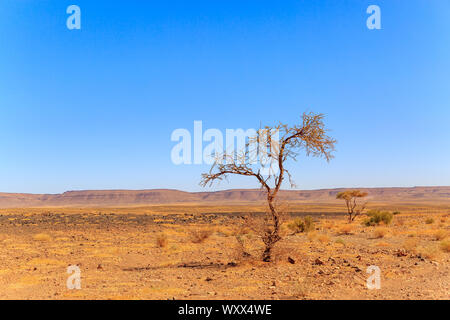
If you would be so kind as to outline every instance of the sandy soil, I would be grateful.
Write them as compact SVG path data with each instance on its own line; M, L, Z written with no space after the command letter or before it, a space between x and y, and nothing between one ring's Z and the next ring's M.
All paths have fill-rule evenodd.
M6 214L0 216L0 299L450 299L450 255L446 246L450 229L449 213L397 215L388 227L366 227L361 224L361 219L349 226L344 216L314 215L315 231L293 234L286 226L283 230L284 237L275 250L273 263L259 262L262 244L257 235L247 230L241 236L243 247L235 236L242 224L239 215L217 214L174 214L170 215L111 213L66 213L61 209L32 213ZM71 265L78 265L81 271L81 290L68 290L67 285L67 268ZM381 269L381 289L369 290L365 284L369 275L365 270L373 264ZM208 236L203 242L197 239L199 229ZM431 216L434 222L426 223Z

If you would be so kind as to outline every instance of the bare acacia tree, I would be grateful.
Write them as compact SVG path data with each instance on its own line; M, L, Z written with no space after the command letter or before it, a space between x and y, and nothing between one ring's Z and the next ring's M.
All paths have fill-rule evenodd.
M336 199L346 200L345 201L349 217L349 223L350 223L355 220L356 217L362 213L362 212L365 208L367 204L367 202L360 204L357 203L357 199L366 197L368 194L367 192L363 192L359 190L349 190L341 192L340 192L336 195Z
M275 204L283 181L287 178L292 188L295 186L290 173L285 167L285 163L289 159L295 160L302 149L307 156L324 157L328 162L332 157L336 140L328 136L323 122L324 114L304 113L300 125L289 126L281 123L272 127L267 126L257 131L256 136L248 138L243 150L223 154L218 156L209 173L202 174L201 186L211 185L215 180L222 180L230 175L240 175L254 177L265 192L270 216L270 220L261 236L265 249L261 259L266 262L271 261L271 252L275 244L281 239L280 232L281 221L280 213ZM256 150L259 150L259 165L255 160ZM265 165L270 162L269 170ZM263 156L265 151L267 156Z

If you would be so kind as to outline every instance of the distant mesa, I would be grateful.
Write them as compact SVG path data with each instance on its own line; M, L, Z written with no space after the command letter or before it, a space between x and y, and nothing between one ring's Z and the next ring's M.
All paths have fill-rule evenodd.
M78 206L136 206L160 204L199 203L211 204L216 203L252 203L264 200L264 193L257 189L235 189L212 192L188 192L166 189L154 189L150 190L100 190L70 191L59 194L34 194L0 193L0 208L27 207ZM450 203L450 186L443 187L381 188L357 188L368 192L370 201L389 202L428 202L432 201ZM281 200L315 203L330 202L336 202L335 196L339 192L348 188L338 188L336 189L306 190L282 190L279 196Z

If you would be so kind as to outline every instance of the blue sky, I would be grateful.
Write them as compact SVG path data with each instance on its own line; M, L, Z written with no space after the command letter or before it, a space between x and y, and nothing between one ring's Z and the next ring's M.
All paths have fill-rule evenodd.
M0 4L0 192L59 193L67 190L173 188L191 191L257 187L251 179L232 178L216 187L204 189L199 186L200 174L210 168L206 165L174 165L169 157L175 143L170 140L171 132L179 127L193 131L193 120L202 120L204 129L252 128L281 121L294 124L304 110L325 113L327 125L338 142L335 158L329 163L321 159L300 157L299 162L288 164L299 189L310 189L334 187L450 185L450 3L446 0L375 1L194 1L62 1L2 0ZM68 30L66 9L71 3L81 7L82 30ZM381 30L368 30L366 9L371 3L381 7Z

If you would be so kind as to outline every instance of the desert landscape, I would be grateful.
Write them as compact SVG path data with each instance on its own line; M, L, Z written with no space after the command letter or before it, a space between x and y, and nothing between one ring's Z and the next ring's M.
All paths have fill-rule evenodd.
M450 1L224 1L31 1L1 0L0 41L0 160L0 300L138 300L145 312L190 319L232 316L279 316L283 310L302 317L307 304L315 314L330 300L450 300L450 88L448 78L450 71ZM138 312L120 307L126 317ZM365 305L366 312L387 310ZM103 310L115 312L108 301ZM347 303L331 303L347 309Z
M261 262L260 255L264 246L258 235L243 219L250 214L254 222L263 218L266 207L260 190L231 190L214 192L192 193L172 190L116 191L91 191L69 192L59 195L1 194L0 227L0 299L369 299L450 299L450 187L417 187L413 188L382 188L366 189L369 201L365 212L394 212L392 220L367 225L368 217L364 212L349 224L344 203L334 198L342 189L304 191L281 191L280 196L285 206L281 230L282 240L275 245L272 262ZM378 266L381 271L381 289L369 290L366 284L368 266ZM81 290L67 288L67 268L74 265L81 269ZM305 221L307 227L298 229Z

